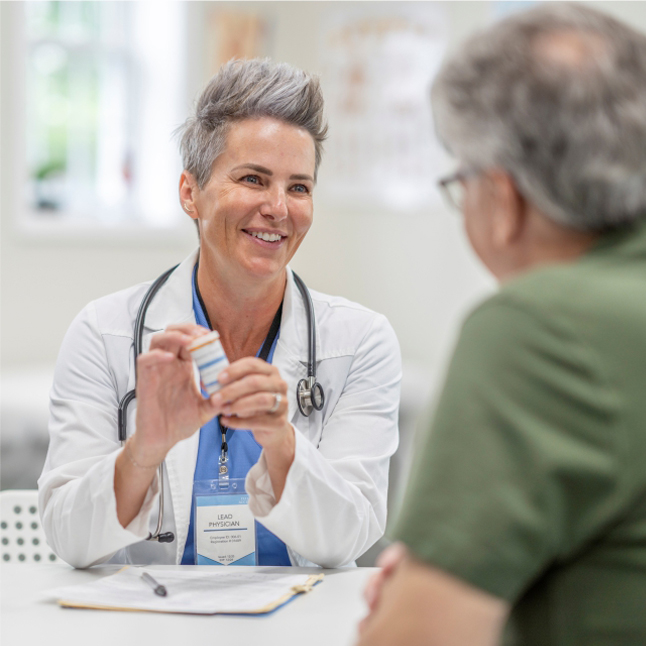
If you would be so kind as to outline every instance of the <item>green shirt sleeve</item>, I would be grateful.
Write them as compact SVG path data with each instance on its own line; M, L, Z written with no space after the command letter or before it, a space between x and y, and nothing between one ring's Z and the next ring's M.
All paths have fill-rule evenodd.
M513 602L548 565L570 558L611 519L618 492L617 445L620 440L615 425L619 401L593 351L585 345L574 323L565 317L546 316L521 301L499 294L475 311L463 327L432 424L421 445L394 537L405 542L419 558L497 596Z

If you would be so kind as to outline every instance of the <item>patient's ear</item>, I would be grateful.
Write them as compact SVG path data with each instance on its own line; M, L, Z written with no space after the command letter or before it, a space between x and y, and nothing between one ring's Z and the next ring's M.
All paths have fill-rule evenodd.
M507 172L495 169L487 173L494 206L491 223L492 229L492 241L496 249L505 249L521 238L527 220L527 204L524 198L518 190L513 179Z

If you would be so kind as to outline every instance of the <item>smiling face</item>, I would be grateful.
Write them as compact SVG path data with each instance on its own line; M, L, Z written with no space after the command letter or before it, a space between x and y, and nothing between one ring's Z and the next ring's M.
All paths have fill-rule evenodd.
M208 265L210 273L224 280L282 278L286 266L300 245L312 223L313 211L312 193L314 186L315 154L314 142L308 131L272 118L264 117L235 122L228 131L225 149L214 162L211 177L203 189L199 189L191 175L184 172L180 185L181 200L190 215L199 221L201 265Z

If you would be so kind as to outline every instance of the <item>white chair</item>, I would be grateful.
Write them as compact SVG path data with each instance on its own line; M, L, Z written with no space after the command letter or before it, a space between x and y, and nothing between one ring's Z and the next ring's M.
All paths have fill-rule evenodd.
M5 490L0 492L0 535L2 562L46 563L58 561L56 556L47 545L44 532L41 526L38 510L38 493L34 490Z

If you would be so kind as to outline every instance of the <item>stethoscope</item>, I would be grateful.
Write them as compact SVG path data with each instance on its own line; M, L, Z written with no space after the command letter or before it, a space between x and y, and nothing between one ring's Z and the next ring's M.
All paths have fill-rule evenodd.
M296 391L298 408L303 416L309 416L313 410L321 411L325 402L325 395L322 387L316 380L316 327L313 303L309 291L303 281L296 273L292 272L295 283L301 294L305 306L308 326L308 350L307 377L300 380L297 385ZM127 407L136 396L137 370L137 358L142 352L144 322L146 313L153 298L177 267L176 265L159 276L148 289L140 304L134 326L134 354L135 388L126 393L119 403L118 412L118 433L119 441L124 444L127 438ZM159 468L159 509L157 525L154 533L150 533L146 540L168 543L174 541L175 537L172 532L162 532L164 508L164 471L162 462Z

